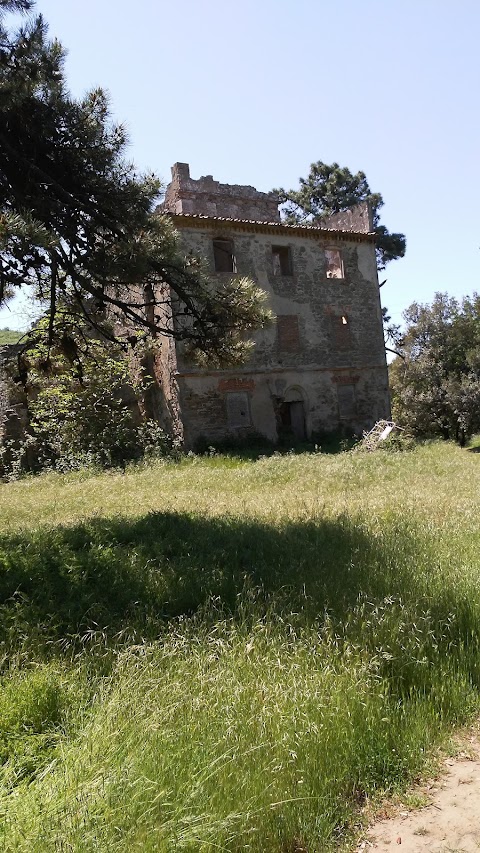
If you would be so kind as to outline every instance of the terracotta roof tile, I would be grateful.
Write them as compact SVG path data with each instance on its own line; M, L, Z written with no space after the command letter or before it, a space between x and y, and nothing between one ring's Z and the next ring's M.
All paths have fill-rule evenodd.
M355 237L367 237L371 238L375 236L375 232L365 232L345 230L322 227L314 225L293 225L278 221L272 221L241 219L236 218L211 216L204 214L178 213L170 211L163 211L157 208L158 212L171 216L175 219L179 219L227 223L243 225L260 226L276 228L307 231L308 232L327 233Z

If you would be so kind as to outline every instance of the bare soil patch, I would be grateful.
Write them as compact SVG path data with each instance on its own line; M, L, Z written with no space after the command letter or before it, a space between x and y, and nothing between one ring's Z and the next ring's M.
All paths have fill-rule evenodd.
M419 799L425 799L426 806L409 811L403 806L391 817L382 817L372 824L357 846L356 853L385 853L397 850L402 853L471 853L480 851L480 740L478 731L463 737L456 756L444 760L438 778L415 789Z

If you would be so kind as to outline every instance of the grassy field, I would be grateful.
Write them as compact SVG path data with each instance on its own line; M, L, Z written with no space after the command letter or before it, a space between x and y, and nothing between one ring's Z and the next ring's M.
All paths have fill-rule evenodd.
M7 329L0 329L0 346L8 345L17 343L23 333L18 331L15 331Z
M152 464L123 473L46 475L0 486L0 656L2 663L0 706L0 849L8 851L161 851L253 851L291 853L337 850L351 843L360 808L367 799L400 790L424 771L429 754L451 729L478 712L480 679L479 454L445 444L432 444L404 453L275 456L254 461L218 456Z

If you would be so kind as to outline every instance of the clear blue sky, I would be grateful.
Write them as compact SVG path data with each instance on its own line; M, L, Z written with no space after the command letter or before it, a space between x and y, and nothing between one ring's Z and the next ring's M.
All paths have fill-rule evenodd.
M37 7L68 51L67 76L74 96L100 84L109 91L115 117L127 124L131 141L131 157L141 169L152 169L168 183L171 165L176 161L190 162L192 177L210 174L222 182L251 184L266 192L275 186L296 187L300 176L306 176L311 162L318 159L365 171L372 190L382 192L385 202L382 220L389 228L407 234L407 255L387 268L382 297L397 322L412 300L430 302L436 291L446 291L458 297L480 289L479 167L480 0L285 0L243 0L239 4L209 0L38 0ZM13 310L0 312L0 325L20 326L21 318Z

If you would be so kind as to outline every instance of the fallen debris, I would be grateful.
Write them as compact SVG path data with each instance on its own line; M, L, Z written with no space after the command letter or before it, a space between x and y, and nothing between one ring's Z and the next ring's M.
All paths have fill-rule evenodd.
M400 427L393 421L379 420L369 432L364 432L361 440L354 446L353 451L362 451L371 452L375 450L395 432L405 433L405 430Z

